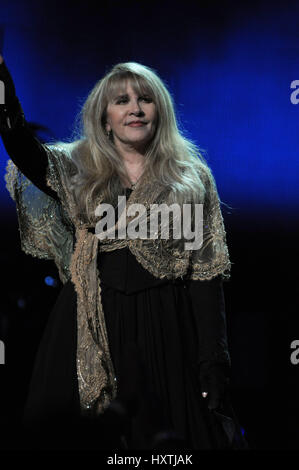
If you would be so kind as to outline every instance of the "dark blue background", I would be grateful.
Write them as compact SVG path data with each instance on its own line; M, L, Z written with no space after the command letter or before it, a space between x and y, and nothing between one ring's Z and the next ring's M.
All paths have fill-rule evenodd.
M15 82L17 92L28 120L46 126L49 131L40 138L69 138L72 134L77 113L94 84L117 62L136 61L154 68L167 85L175 101L179 124L184 133L202 148L216 179L220 198L224 202L223 211L233 268L231 281L225 285L229 337L232 359L232 392L236 411L253 448L294 448L299 443L297 395L299 391L298 368L290 363L290 342L298 338L298 267L299 147L298 131L299 106L291 103L291 82L299 78L299 2L243 2L221 1L207 2L105 1L96 6L88 0L75 3L68 1L18 1L1 0L0 36L3 40L2 51ZM57 279L57 273L52 263L30 258L20 251L14 202L10 199L3 178L7 157L1 141L0 145L1 185L1 251L2 271L5 275L1 290L2 336L6 344L7 361L5 366L0 366L6 386L1 390L5 399L19 404L12 408L14 416L18 419L38 341L61 285L50 286L43 281L48 274ZM22 386L21 402L14 396L16 375ZM50 306L45 310L45 295Z

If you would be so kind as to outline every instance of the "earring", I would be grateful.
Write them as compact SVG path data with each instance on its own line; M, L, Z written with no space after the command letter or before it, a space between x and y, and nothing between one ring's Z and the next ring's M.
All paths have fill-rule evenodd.
M110 139L110 138L112 134L112 130L108 131L107 130L106 134L109 139Z

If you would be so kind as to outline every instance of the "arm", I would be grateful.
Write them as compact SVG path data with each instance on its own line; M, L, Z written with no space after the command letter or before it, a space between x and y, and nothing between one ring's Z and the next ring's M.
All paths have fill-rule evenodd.
M46 176L48 164L48 158L46 149L34 135L25 119L21 105L15 93L15 89L13 81L4 61L0 54L0 79L4 83L5 89L5 104L0 104L0 132L4 146L11 159L21 172L36 186L42 191L49 195L58 201L57 193L49 187L46 182Z
M222 277L218 276L212 279L204 281L196 280L190 281L189 288L190 297L195 319L199 343L197 362L199 369L199 373L201 385L201 392L208 395L208 405L210 409L215 409L220 405L222 397L229 383L230 371L231 363L228 349L225 306Z
M195 313L195 319L198 332L199 342L198 363L208 360L212 361L225 363L229 365L230 361L228 350L225 306L225 302L223 288L223 281L219 275L210 280L196 280L190 281L189 290L192 306Z
M206 165L202 170L200 177L206 189L203 207L202 234L202 244L198 249L194 249L191 254L188 275L190 282L190 295L194 313L196 326L198 330L199 345L197 361L201 385L201 392L209 392L209 407L216 408L220 403L222 394L227 386L230 369L230 359L227 344L225 308L223 288L223 280L227 280L230 276L231 265L226 240L226 234L215 180L210 169Z

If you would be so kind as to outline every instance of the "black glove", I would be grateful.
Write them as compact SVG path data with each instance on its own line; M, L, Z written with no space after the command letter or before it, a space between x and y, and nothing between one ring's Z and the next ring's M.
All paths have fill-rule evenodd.
M195 324L197 329L199 343L198 346L198 354L196 360L196 370L198 373L198 367L201 381L201 392L209 392L208 402L210 407L214 408L219 405L223 391L227 382L231 364L228 348L226 325L225 302L221 275L216 277L207 281L201 281L191 280L189 286L189 291L194 313Z
M6 132L15 127L25 125L25 119L23 110L19 101L16 95L15 85L8 69L4 60L0 65L0 79L4 84L4 104L0 104L0 133Z
M206 398L208 404L208 408L211 410L217 409L220 405L221 406L224 395L228 388L230 379L230 366L226 363L216 363L209 361L205 361L199 364L199 373L201 389L201 393L207 393Z
M5 104L10 104L16 97L16 93L15 86L13 80L4 60L3 61L0 65L0 80L4 83L5 91Z

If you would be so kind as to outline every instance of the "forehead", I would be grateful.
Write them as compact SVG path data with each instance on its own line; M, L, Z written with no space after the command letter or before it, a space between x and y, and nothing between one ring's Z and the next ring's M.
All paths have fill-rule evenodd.
M146 83L140 80L133 80L128 78L126 79L120 79L110 85L108 92L108 101L112 101L119 97L127 94L130 95L139 95L145 93L151 95L151 93Z

